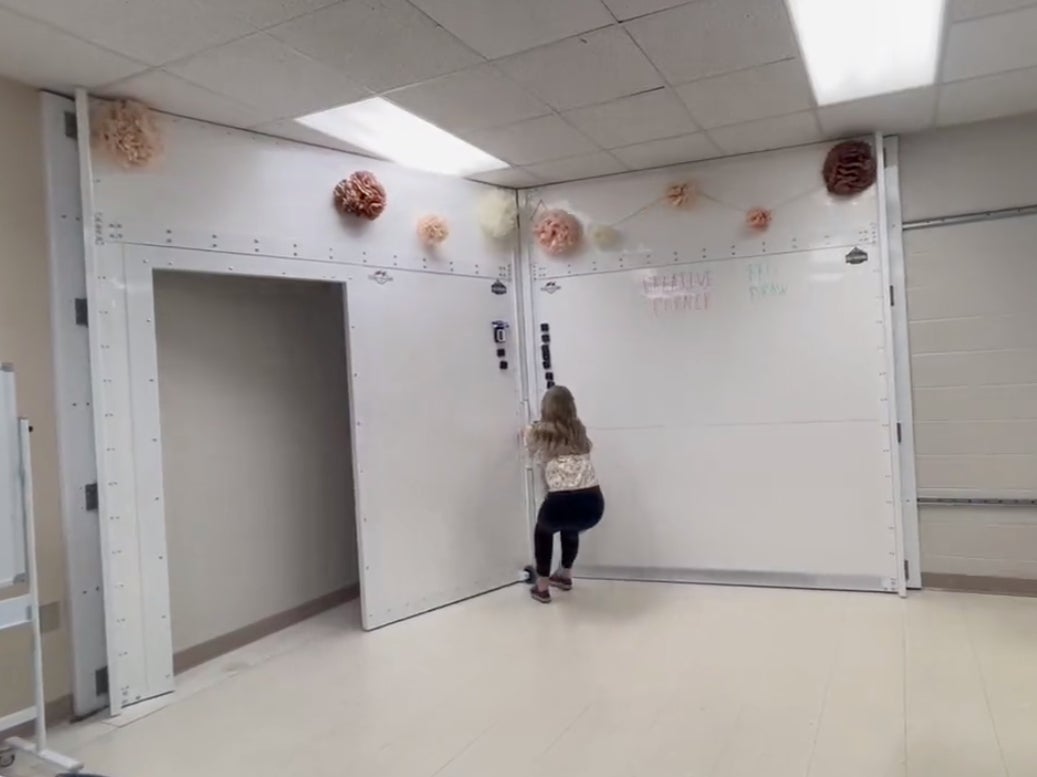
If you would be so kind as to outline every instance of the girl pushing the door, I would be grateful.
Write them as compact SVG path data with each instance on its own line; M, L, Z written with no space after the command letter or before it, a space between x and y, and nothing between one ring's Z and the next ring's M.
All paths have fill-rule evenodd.
M541 418L526 431L526 443L530 452L543 468L548 493L540 508L534 534L536 577L531 593L533 599L544 604L551 602L550 586L567 591L572 588L572 568L578 552L580 533L598 525L604 510L604 501L590 457L592 446L585 427L578 417L573 395L566 387L554 386L545 393L541 406ZM552 574L551 567L554 533L560 534L562 555L560 567Z

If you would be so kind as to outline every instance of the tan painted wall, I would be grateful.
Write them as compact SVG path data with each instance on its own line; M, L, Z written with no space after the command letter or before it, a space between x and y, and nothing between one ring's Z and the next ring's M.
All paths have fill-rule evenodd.
M155 299L173 646L178 653L338 591L358 581L346 354L342 287L333 284L174 272L155 275Z
M39 101L38 93L33 89L0 78L0 360L15 364L20 413L33 421L33 460L41 594L41 603L61 602L60 628L45 634L45 684L49 700L68 695L70 686L69 653L64 602L66 597L64 571L65 566L60 509L47 244ZM0 634L0 717L24 708L31 703L29 636L23 631Z

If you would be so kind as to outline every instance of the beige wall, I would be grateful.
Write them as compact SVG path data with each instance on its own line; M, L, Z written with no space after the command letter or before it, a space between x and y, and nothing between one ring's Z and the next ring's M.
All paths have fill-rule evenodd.
M34 89L0 79L0 360L15 364L20 413L33 420L33 459L41 593L41 603L60 603L60 628L45 634L45 683L49 700L68 695L70 686L68 640L64 609L65 591L64 570L65 564L60 513L47 243L45 219L39 97ZM0 717L29 706L32 699L28 633L0 633Z
M164 476L174 650L180 652L356 583L357 574L344 316L341 287L330 284L184 273L158 273L155 285Z

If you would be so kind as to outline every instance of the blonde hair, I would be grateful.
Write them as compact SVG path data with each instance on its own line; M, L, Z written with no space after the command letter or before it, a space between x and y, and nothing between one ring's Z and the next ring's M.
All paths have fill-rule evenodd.
M591 450L592 445L584 425L578 417L574 397L570 390L562 386L554 386L545 393L541 403L541 419L532 426L529 435L529 445L531 450L542 455L549 460L560 456L588 454Z

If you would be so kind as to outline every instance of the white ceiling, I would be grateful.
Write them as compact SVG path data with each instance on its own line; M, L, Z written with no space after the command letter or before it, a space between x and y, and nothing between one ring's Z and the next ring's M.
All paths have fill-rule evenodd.
M292 117L380 94L514 165L481 178L498 184L525 186L816 141L874 129L898 133L1037 110L1037 0L948 0L948 25L938 86L817 109L782 0L135 0L0 0L0 74L44 88L66 91L82 85L101 95L136 97L172 113L348 149L292 122ZM854 40L849 19L846 56L881 56L881 44Z

